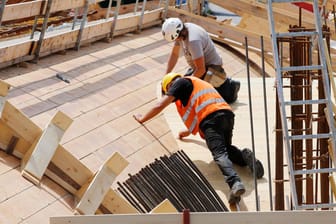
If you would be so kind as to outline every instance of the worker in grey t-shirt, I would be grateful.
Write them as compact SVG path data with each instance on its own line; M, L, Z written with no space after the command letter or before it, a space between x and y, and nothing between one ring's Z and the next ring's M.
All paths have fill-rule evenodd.
M214 44L206 30L197 24L189 23L184 23L178 18L167 18L162 26L162 33L165 39L170 42L175 41L172 51L169 58L167 67L166 74L172 71L176 64L179 57L181 46L187 62L190 67L186 75L193 75L211 83L228 103L232 103L236 101L240 87L240 82L232 80L231 78L227 77L225 71L222 66L222 58L217 52Z

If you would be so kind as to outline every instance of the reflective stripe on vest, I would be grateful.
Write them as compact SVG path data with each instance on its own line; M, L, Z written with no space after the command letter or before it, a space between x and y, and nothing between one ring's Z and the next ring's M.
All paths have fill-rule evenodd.
M176 105L179 113L183 121L189 130L193 134L197 134L198 130L199 123L208 115L216 110L227 109L231 110L231 108L219 94L211 85L206 82L202 81L200 83L200 79L192 77L184 77L192 80L194 88L187 105L184 107L180 101L176 101Z

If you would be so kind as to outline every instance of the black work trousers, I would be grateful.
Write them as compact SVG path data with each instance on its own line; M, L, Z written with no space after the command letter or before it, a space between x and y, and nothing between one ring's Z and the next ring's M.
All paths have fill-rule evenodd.
M232 136L234 124L234 113L229 110L221 110L213 113L209 115L204 119L202 121L199 127L203 133L208 147L211 152L215 162L219 167L224 176L226 182L229 186L231 188L234 183L241 180L237 173L233 168L233 163L234 163L240 166L247 166L243 159L241 151L236 146L232 145Z

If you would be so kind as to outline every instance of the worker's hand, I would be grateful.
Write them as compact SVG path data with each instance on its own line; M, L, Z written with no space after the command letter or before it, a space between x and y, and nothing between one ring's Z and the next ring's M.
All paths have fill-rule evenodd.
M141 125L142 123L142 117L144 117L140 114L135 114L137 115L133 115L134 119L140 123Z
M184 130L180 131L178 135L179 139L182 139L190 135L190 132L187 130Z

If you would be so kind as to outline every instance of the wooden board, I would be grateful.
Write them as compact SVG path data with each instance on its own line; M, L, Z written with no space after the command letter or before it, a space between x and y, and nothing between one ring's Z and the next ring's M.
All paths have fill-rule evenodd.
M99 206L102 202L106 194L111 187L112 184L116 177L128 164L127 160L126 160L118 153L114 153L100 168L94 176L87 187L85 186L79 190L84 192L79 201L76 207L76 211L82 214L90 215L91 214L95 214Z
M153 213L174 213L178 212L178 211L171 202L167 199L166 199L159 204L159 205L152 209L153 210L149 213L155 214Z
M6 97L8 93L8 91L10 87L11 86L7 83L1 80L0 81L0 118L2 115L2 111L4 107L4 105L6 101Z
M45 10L45 6L44 4L45 0L36 0L34 1L26 2L14 4L6 5L4 11L3 17L2 20L3 22L13 20L21 19L25 18L29 18L40 15L41 16L43 15ZM53 0L50 11L52 13L66 10L71 9L82 7L85 5L85 0ZM97 3L102 1L104 0L97 0L93 1L89 1L89 4Z
M72 119L60 111L58 111L53 118L49 124L43 132L37 143L32 147L30 149L21 160L22 175L36 184L39 184L51 160L54 155L59 143L65 132L72 122Z
M29 55L30 53L31 48L34 43L32 40L31 41L21 42L22 43L18 42L16 44L12 44L8 46L4 47L0 47L0 63L6 62L8 61Z
M267 4L260 2L248 0L230 0L226 1L218 0L210 0L210 2L220 6L238 15L242 16L245 14L262 19L268 20ZM275 20L279 22L279 24L287 24L287 29L289 24L293 25L298 24L298 12L295 13L287 10L277 8L276 5L273 8ZM308 27L314 27L314 22L313 17L311 14L310 17L303 17L302 25ZM255 24L256 26L250 26L249 29L252 30L261 24ZM264 28L265 31L269 31L267 23L267 29Z
M0 80L0 97L4 97L7 96L8 92L10 88L10 84L9 84L6 82L2 80Z
M31 17L38 15L41 13L41 7L44 1L45 0L35 0L37 1L33 1L15 4L7 5L5 7L2 22L19 19Z
M12 104L7 101L6 101L1 118L5 123L7 125L11 128L22 138L26 141L32 144L35 140L41 134L42 130L35 124L24 114L19 109L15 108Z
M316 224L317 222L324 223L333 223L336 215L336 211L295 211L297 212L289 211L280 211L275 212L246 212L224 213L220 212L214 213L190 213L190 224L197 224L205 223L210 224L222 224L225 219L224 223L237 224L245 223L254 224L266 223L279 224L287 223L296 224ZM116 216L112 215L86 216L58 217L50 217L50 224L64 224L68 223L77 224L90 224L94 223L105 224L115 223L122 224L130 224L134 223L139 224L146 224L150 223L153 224L168 223L177 224L181 222L183 214L173 214L152 214L130 215L120 215Z

